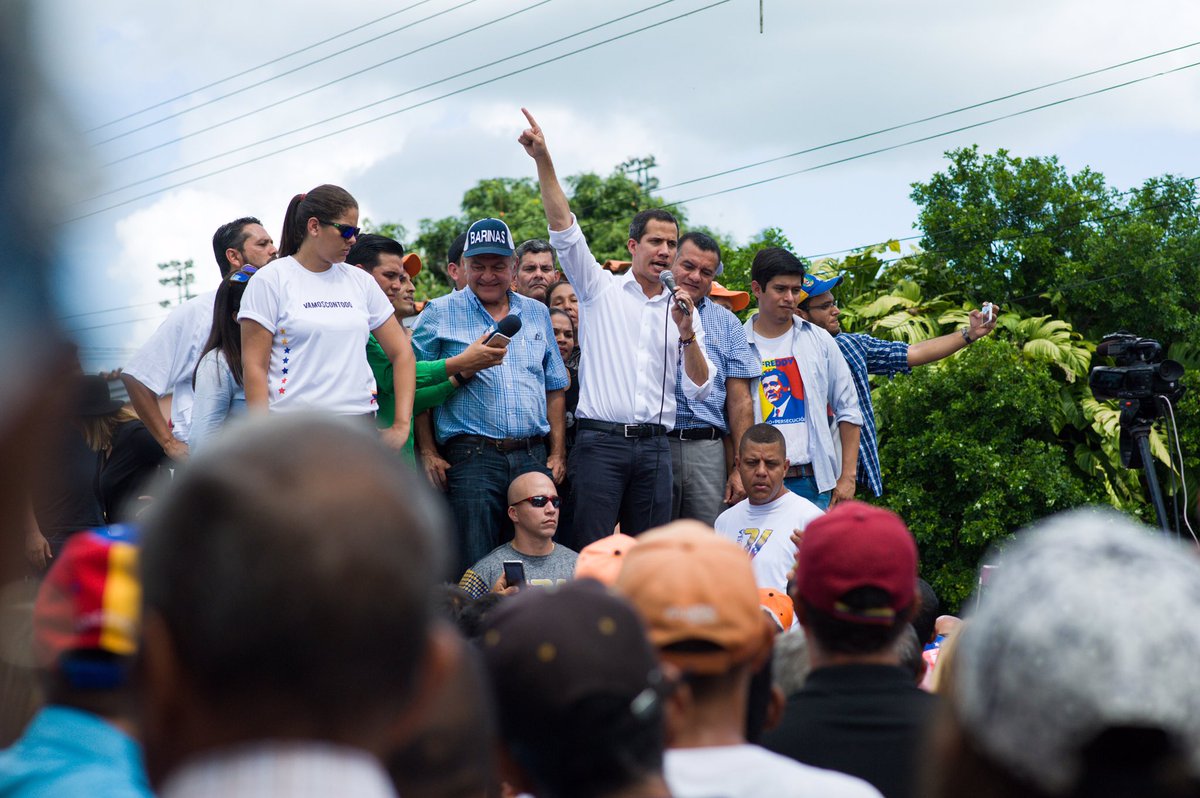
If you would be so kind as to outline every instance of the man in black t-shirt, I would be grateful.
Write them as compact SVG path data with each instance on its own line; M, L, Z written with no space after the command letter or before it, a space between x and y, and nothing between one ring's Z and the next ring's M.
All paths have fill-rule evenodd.
M917 605L917 551L912 535L897 514L855 501L844 502L806 527L799 552L793 597L799 621L803 625L812 669L802 689L788 699L782 724L763 738L763 746L807 764L848 773L870 782L887 798L909 798L917 795L916 779L923 732L938 699L915 686L911 671L901 667L895 641L907 628Z

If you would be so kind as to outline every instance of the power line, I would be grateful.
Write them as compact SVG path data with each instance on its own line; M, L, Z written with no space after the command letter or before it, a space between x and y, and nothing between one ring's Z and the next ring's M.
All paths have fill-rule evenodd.
M660 187L659 191L664 191L803 155L929 122L1053 87L1194 47L1200 45L1198 41L1143 56L1029 88L933 115L793 152L699 177Z
M124 191L131 188L283 138L323 125L460 77L539 51L548 46L562 42L672 3L677 0L661 0L660 2L549 42L542 43L509 56L422 85L326 118L243 145L89 197L73 204L81 204ZM230 168L235 168L344 132L393 116L453 95L518 73L526 70L517 70L506 75L433 98L345 128L277 150L238 164ZM220 173L226 169L200 176L201 178ZM550 62L542 62L527 68L532 68ZM565 57L583 50L578 50L560 57ZM176 185L186 185L188 181Z
M930 235L943 235L952 231L946 229L933 233L923 232L922 234L904 237L893 238L868 244L839 249L826 252L798 256L809 260L843 254L848 254L862 251L894 242L898 243L919 240ZM1102 201L1106 199L1114 199L1141 191L1145 186L1136 186L1127 190L1114 192L1101 197L1090 197L1074 202L1063 205L1061 210L1066 211ZM1187 182L1197 182L1200 177L1188 179Z
M481 28L512 18L549 3L554 0L540 0L532 5L498 17L487 22L472 26L450 36L350 73L268 104L220 121L213 124L108 162L102 166L107 168L219 128L266 111L386 65L432 48L477 31Z
M1130 215L1136 212L1154 210L1176 205L1196 206L1196 200L1189 198L1176 198L1137 208L1126 208L1101 216L1080 220L1055 230L1038 230L972 241L972 245L1010 243L1033 238L1043 237L1055 242L1068 232L1083 225L1106 221ZM1074 283L1051 287L1059 291L1066 291L1087 285L1124 277L1124 271L1110 275L1097 278L1091 278ZM878 259L878 265L882 267L918 256L947 254L939 250L929 249L895 257ZM1004 297L1005 301L1013 303L1039 297L1041 293L1013 297L1009 294ZM1200 180L1200 175L1184 181L1194 183ZM1120 193L1127 194L1141 189L1140 188Z
M728 3L733 0L718 0L710 4L576 49L446 93L379 116L218 169L64 220L69 223L91 217L201 180L255 163L265 158L276 155L362 127L373 124L396 115L517 75L679 20ZM249 145L146 179L91 198L96 199L241 150L254 145ZM551 43L565 40L675 1L664 0L647 8L586 29ZM536 47L505 59L467 71L435 83L443 82L546 47L546 42ZM290 133L285 133L263 140L260 144ZM317 124L332 121L338 117L334 117ZM421 90L424 86L404 93Z
M152 302L141 303L82 313L59 317L60 322L78 318L114 312L122 310L132 309L154 305L159 305L159 301L150 301Z
M294 55L298 55L309 52L315 48L322 47L343 37L352 34L370 26L381 22L385 19L389 19L419 6L423 6L434 0L420 0L412 5L404 7L399 11L393 11L390 13L372 20L350 29L344 30L339 34L325 38L321 41L312 43L288 53L276 56L268 61L264 61L260 64L230 75L210 83L205 84L196 89L189 91L185 91L184 94L174 96L141 109L112 120L106 122L102 125L90 128L84 133L94 133L117 124L126 120L155 109L186 98L206 89L211 89L223 83L227 83L237 78L243 77L252 72L256 72L275 63L277 61L282 61L290 58ZM360 42L342 50L340 50L334 55L340 55L348 52L353 49L361 47L365 44L379 40L385 36L390 36L399 30L403 30L403 28L398 28L395 30L391 30L380 36L375 37L365 42ZM309 66L313 65L330 58L335 58L331 55L326 55L325 58L310 62L282 74L288 74ZM127 131L119 136L113 138L119 138L137 131ZM107 139L102 142L97 142L94 146L106 143L113 139ZM262 85L262 83L258 83L246 87L251 89L254 86ZM137 130L144 130L140 126ZM451 7L449 11L455 11ZM168 115L166 119L171 119ZM157 124L157 122L152 122L152 124Z
M137 323L148 321L159 321L166 318L168 314L121 321L67 330L67 332L73 334L92 330Z
M778 181L787 178L834 166L940 138L1071 102L1105 93L1160 77L1200 66L1200 61L1189 64L1054 101L941 132L800 169L724 189L669 202L673 205L680 205Z

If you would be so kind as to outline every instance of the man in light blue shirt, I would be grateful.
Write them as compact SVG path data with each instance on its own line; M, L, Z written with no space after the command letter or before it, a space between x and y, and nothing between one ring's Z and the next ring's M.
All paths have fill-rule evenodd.
M454 513L458 535L460 574L503 542L509 483L523 472L540 471L560 482L565 474L565 391L570 379L556 344L547 306L510 290L516 259L510 230L500 219L484 219L471 225L460 265L467 275L467 289L433 300L422 313L413 331L412 345L419 360L441 360L459 354L508 315L517 317L521 323L509 342L503 362L466 380L444 404L431 410L436 438L450 467L445 472L447 498Z

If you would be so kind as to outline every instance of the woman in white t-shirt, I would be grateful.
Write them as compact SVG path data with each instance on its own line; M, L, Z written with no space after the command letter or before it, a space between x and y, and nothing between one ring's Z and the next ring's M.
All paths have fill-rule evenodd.
M293 198L286 212L278 259L248 283L238 316L241 327L245 395L248 409L276 412L319 410L342 415L372 416L375 412L374 379L366 358L366 341L373 332L392 364L396 409L394 425L380 432L389 448L401 450L408 436L415 385L415 360L409 341L394 316L394 309L372 276L343 262L358 233L358 202L342 188L326 184Z

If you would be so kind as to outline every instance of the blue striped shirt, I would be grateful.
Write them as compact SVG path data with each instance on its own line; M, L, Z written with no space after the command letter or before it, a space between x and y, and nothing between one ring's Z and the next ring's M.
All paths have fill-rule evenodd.
M877 497L882 495L882 478L878 452L877 435L868 374L876 374L891 377L912 372L907 360L909 345L903 342L882 340L865 334L843 332L834 337L851 370L863 417L860 439L858 481L867 484Z
M496 439L538 437L549 433L546 392L567 388L569 376L558 349L546 305L509 290L510 313L521 317L522 325L508 346L508 351L502 363L482 371L432 411L437 440L441 444L458 435L478 435ZM495 329L496 323L471 290L463 290L433 300L425 307L413 329L412 346L418 360L443 360L459 354L485 333Z
M687 429L714 427L728 434L730 431L725 407L727 378L751 379L760 376L761 370L757 359L749 345L742 324L732 312L704 297L696 307L705 333L703 341L710 360L715 367L711 392L703 401L689 400L684 396L681 379L682 368L677 369L675 392L677 405L675 429Z

